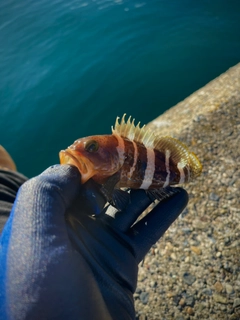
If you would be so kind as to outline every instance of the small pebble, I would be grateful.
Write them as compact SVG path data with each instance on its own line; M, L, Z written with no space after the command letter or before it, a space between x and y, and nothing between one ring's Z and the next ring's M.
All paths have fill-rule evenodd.
M186 296L185 302L187 306L193 307L195 303L195 300L193 296L188 296L187 298Z
M221 291L222 293L223 288L222 284L218 281L214 284L214 286L215 290L220 293Z
M150 283L150 287L155 288L156 288L158 283L155 281L151 281Z
M183 307L185 304L185 299L183 298L181 298L179 302L179 305Z
M181 298L179 295L175 295L173 298L173 301L175 305L178 305Z
M166 294L168 298L170 298L174 297L175 293L171 292L169 292Z
M215 201L219 201L220 197L216 194L214 193L210 193L209 198L210 200Z
M226 287L226 291L229 295L230 294L233 292L233 288L232 285L231 285L227 283L226 282L225 289Z
M177 258L176 254L174 252L172 253L171 253L170 257L174 260L178 259Z
M198 255L201 255L202 254L202 250L198 247L196 246L192 246L190 247L193 252Z
M186 310L187 314L192 315L194 314L194 312L193 308L189 307L187 307Z
M140 296L139 296L141 301L143 304L147 304L149 299L149 293L147 292L141 292Z
M236 298L235 300L234 298L233 308L235 308L239 306L240 306L240 298Z
M196 229L204 230L207 226L207 223L202 221L198 219L195 219L194 221L193 219L192 226Z
M225 297L219 294L213 294L213 298L215 302L223 304L228 304L228 299Z
M191 285L196 281L196 277L195 276L190 274L191 273L184 273L183 276L183 280L186 284Z
M212 290L210 288L206 288L202 290L202 294L204 295L211 296L212 294Z

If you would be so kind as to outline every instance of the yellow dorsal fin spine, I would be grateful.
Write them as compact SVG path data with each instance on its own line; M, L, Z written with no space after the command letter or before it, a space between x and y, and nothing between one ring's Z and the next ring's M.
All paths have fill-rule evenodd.
M146 126L140 127L140 122L135 126L134 121L135 123L135 119L131 119L131 115L128 119L126 123L125 119L126 115L125 113L119 123L119 117L116 118L115 127L113 128L112 126L112 130L113 134L117 134L123 137L136 142L144 144L146 147L150 148L154 148L154 144L156 137L153 132L145 127Z

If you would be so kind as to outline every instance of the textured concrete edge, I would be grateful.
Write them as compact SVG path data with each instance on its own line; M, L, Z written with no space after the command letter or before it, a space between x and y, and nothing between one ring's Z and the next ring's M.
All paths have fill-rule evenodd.
M240 100L240 62L238 64L232 67L222 74L204 86L176 105L171 108L148 124L148 126L154 130L157 134L166 135L170 135L175 137L179 137L184 128L191 128L196 122L197 117L211 113L218 109L219 106L228 102L234 97L239 96Z

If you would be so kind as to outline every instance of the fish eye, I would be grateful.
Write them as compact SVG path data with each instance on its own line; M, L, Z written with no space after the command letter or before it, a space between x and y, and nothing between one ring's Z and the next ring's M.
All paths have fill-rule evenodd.
M99 148L99 146L98 142L94 140L89 140L91 141L86 142L84 149L88 152L97 152Z

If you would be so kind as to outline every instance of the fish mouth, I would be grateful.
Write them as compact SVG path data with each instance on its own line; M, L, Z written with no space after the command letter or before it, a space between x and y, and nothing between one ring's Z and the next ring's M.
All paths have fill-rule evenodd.
M77 167L81 175L81 181L83 185L86 181L87 181L94 175L93 164L86 158L80 154L76 154L75 156L75 152L71 150L67 149L68 150L62 150L59 152L60 164L68 164Z

